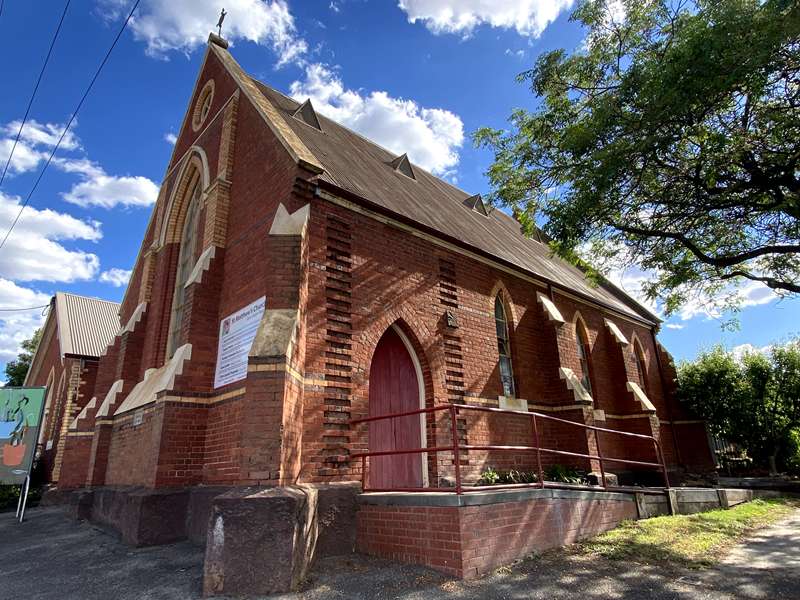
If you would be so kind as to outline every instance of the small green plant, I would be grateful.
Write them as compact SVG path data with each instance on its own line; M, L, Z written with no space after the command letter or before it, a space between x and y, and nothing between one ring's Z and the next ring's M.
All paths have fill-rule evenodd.
M536 483L538 480L537 473L512 469L508 471L499 471L492 467L489 467L482 472L482 474L478 484L483 485L521 484Z
M511 469L508 474L509 483L522 484L534 483L538 482L538 476L533 472L521 471Z
M496 470L492 467L489 467L485 470L484 470L479 481L479 484L484 485L496 485L501 482L502 474Z
M577 484L584 484L589 482L585 472L560 464L555 464L546 468L544 473L546 481Z

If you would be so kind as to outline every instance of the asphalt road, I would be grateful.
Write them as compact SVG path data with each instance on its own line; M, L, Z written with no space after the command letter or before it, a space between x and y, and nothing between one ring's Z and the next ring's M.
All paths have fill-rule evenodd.
M357 555L320 562L299 593L274 596L285 600L360 599L441 600L591 598L724 600L744 598L800 600L800 510L791 519L758 533L732 551L718 567L702 571L674 571L661 566L602 560L563 552L555 552L521 562L476 582L455 581L425 568L401 565ZM0 513L0 599L53 600L152 600L159 599L184 600L200 598L203 551L187 542L152 548L129 548L112 534L87 523L70 522L58 508L30 509L26 522L20 525L13 520L13 513Z

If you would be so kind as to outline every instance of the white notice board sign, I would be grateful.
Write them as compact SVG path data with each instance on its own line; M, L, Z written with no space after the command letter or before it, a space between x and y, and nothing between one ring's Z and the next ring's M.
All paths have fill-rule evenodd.
M220 323L217 358L214 387L217 388L246 378L248 355L266 305L266 296L262 297L241 309L222 319Z

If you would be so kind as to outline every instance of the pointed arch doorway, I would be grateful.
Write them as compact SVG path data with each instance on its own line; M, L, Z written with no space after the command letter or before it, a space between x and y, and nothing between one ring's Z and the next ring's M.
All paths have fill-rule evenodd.
M387 329L377 344L370 367L369 382L369 416L376 416L413 411L424 407L424 391L421 366L410 342L400 328L394 325ZM370 457L367 483L371 489L417 488L426 485L427 475L427 464L424 453ZM424 414L370 422L369 430L369 452L419 448L426 446Z

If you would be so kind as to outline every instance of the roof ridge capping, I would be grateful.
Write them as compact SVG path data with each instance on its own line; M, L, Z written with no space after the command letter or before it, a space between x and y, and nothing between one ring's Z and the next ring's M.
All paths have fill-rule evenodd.
M72 292L56 291L55 294L56 295L70 296L82 299L108 303L113 304L120 306L122 303L102 298L95 296L89 296Z
M406 152L404 153L392 160L390 164L394 170L412 179L416 180L415 174Z
M322 132L321 124L310 98L305 100L292 115L296 119Z

